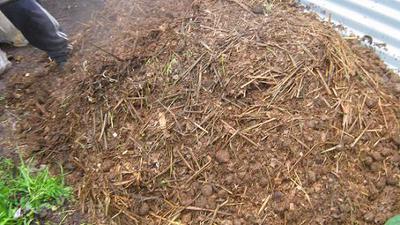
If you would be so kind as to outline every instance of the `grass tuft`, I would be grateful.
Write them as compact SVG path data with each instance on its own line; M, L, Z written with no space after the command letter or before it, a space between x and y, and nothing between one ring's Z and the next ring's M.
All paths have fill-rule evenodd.
M32 224L36 216L41 210L52 209L56 208L61 205L72 196L72 190L70 187L66 187L63 181L63 176L51 176L47 167L37 172L33 172L28 165L21 161L21 164L17 167L9 160L0 158L0 225L9 225Z

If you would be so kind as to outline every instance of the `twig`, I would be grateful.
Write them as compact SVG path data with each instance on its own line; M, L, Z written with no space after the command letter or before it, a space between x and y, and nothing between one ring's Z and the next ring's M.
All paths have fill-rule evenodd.
M124 62L122 61L126 61L125 60L119 57L112 53L107 51L100 47L92 43L88 43L90 44L99 50L113 57L119 61Z
M213 212L215 212L215 210L203 208L193 206L189 206L185 208L186 210L197 211ZM217 214L225 215L227 216L231 216L232 214L230 213L218 211Z
M218 205L214 211L213 216L210 222L210 225L213 225L216 217L220 208L221 208L229 202L229 200L226 200L226 201L219 205Z
M361 133L350 146L353 148L354 146L355 148L355 146L367 130L368 130L369 126L368 124L366 127Z
M332 93L328 85L322 75L318 69L317 72L317 73L323 84L328 94L328 95L332 95ZM308 70L312 73L313 73L309 68Z
M190 67L179 76L177 80L175 80L174 85L175 85L189 73L195 68L198 63L199 63L206 53L203 53Z
M325 153L333 151L337 149L339 149L343 148L343 145L339 144L340 145L337 145L328 149L321 151L321 153Z
M98 141L101 141L103 134L104 134L107 121L107 115L109 114L105 114L104 116L103 123L100 134Z
M311 201L311 199L308 194L305 190L303 186L302 187L300 179L299 182L298 184L294 179L290 177L290 180L296 185L298 189L302 191L305 195L305 196L311 207L313 207L313 205ZM300 178L298 176L296 172L295 175L296 175L299 180Z
M166 218L160 216L152 212L150 212L150 215L156 218L161 220L166 221L170 224L181 225L181 223L179 222L172 221Z
M382 114L384 121L386 129L388 129L388 125L386 117L384 112L383 109L381 102L381 98L380 97L378 102L379 108Z
M208 134L209 132L204 128L197 123L186 117L184 118L188 120L192 123L198 128Z
M116 204L113 204L115 207L119 209L121 213L122 213L132 220L135 221L136 224L139 224L139 221L134 217L140 217L135 214L120 206Z
M190 165L184 157L180 151L179 148L176 148L176 151L186 165L190 170L195 171Z
M271 195L267 195L269 196L265 199L264 200L262 205L259 210L257 214L260 215L265 209L271 197Z
M300 161L301 161L313 151L316 146L318 146L317 144L315 145L311 148L309 148L309 151L308 151L295 162L292 167L288 172L289 174L292 170L293 172L293 170Z
M231 139L237 134L238 134L243 138L249 142L256 147L259 148L260 146L252 140L245 135L243 134L238 130L237 130L231 126L226 122L223 120L220 121L226 126L224 126L232 136L231 135Z
M247 128L243 129L242 132L246 132L261 126L267 124L276 120L277 120L276 118L272 118L268 120L258 124L256 124Z
M290 134L290 136L294 139L304 147L308 150L310 150L310 147L309 147L303 142L294 136Z
M207 169L210 164L211 164L212 160L213 159L209 158L209 161L194 174L185 182L188 183L189 183L195 178L199 175L205 170Z
M235 3L245 10L246 11L252 14L254 14L249 8L248 6L243 3L238 1L239 0L229 0Z

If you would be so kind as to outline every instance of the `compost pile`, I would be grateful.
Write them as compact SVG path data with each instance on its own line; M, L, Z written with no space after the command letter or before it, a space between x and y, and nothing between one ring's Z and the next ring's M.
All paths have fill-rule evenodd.
M398 76L387 69L371 50L361 47L355 38L343 39L330 24L319 21L315 15L308 14L291 1L182 1L108 1L107 11L101 13L75 39L74 71L55 82L44 76L15 76L8 99L11 105L21 112L18 133L21 142L47 162L62 163L69 173L68 182L75 187L81 210L87 213L95 224L193 224L380 224L400 210L399 167L400 163L399 144L400 92Z

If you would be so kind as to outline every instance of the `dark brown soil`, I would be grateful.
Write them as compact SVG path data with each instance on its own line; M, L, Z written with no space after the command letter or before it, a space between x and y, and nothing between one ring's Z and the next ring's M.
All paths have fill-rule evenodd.
M94 14L103 7L103 0L91 0L87 1L69 0L63 1L44 0L40 1L47 10L59 21L63 28L71 36L78 35L80 30L84 27L85 22L89 21ZM16 48L6 45L2 45L2 50L6 52L10 58L13 64L11 70L0 76L0 92L4 93L7 81L12 76L21 76L33 74L43 73L49 65L49 62L45 54L39 50L29 46L21 48ZM16 140L9 139L13 136L11 131L15 125L18 117L5 108L5 100L0 100L0 140L0 156L16 158L15 157ZM3 93L0 97L4 97Z
M26 156L32 156L35 158L38 156L28 154L23 149L31 148L18 141L18 137L14 136L21 118L28 111L22 112L20 116L14 109L9 107L5 98L5 90L11 86L8 81L17 78L34 76L40 74L47 73L47 69L50 65L46 55L41 51L30 46L20 48L16 48L3 44L1 47L8 55L14 66L6 73L0 76L0 157L10 158L19 163L19 155ZM84 26L85 22L90 21L95 12L102 9L103 5L103 0L97 0L82 1L76 0L57 1L51 0L42 0L41 2L46 9L48 9L51 14L55 16L67 33L72 37L79 34L79 32ZM70 205L63 207L63 209L56 212L43 211L38 217L38 221L47 221L47 223L58 224L63 220L63 224L79 225L86 220L76 208ZM47 77L42 80L35 80L45 85L52 81ZM14 84L16 89L25 88L23 83ZM46 93L44 90L42 93Z
M17 112L20 119L16 125L18 142L26 146L25 150L42 157L42 161L50 164L61 163L70 171L67 182L75 187L79 205L93 224L355 224L381 224L400 210L399 167L400 163L399 140L400 97L395 87L400 83L397 75L390 72L371 50L361 47L356 40L344 40L330 25L319 21L316 16L307 14L290 1L276 1L268 5L263 13L254 13L254 7L260 7L260 1L161 1L108 1L105 12L97 14L73 40L78 49L72 59L74 70L57 79L46 79L55 75L50 72L38 73L31 76L13 76L9 82L7 100L11 108Z

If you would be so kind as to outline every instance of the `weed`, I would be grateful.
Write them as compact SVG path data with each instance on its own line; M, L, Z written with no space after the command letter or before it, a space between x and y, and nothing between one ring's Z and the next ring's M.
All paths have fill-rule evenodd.
M225 63L225 59L224 55L221 55L220 60L221 71L220 71L224 77L226 74Z
M51 176L47 168L33 173L28 165L21 161L21 166L15 167L11 161L6 159L0 159L0 225L14 225L31 224L34 219L36 214L45 209L53 209L63 204L63 201L70 198L72 193L71 188L65 186L62 176L55 177Z
M171 75L173 72L174 67L178 62L175 56L171 56L171 58L168 63L164 66L163 73L165 75Z
M273 3L265 2L264 1L263 8L264 6L264 10L266 13L270 13L272 12L274 7Z
M193 52L189 50L188 50L184 52L183 55L184 56L190 58L193 56Z
M0 95L0 105L5 105L6 101L5 97L2 95Z

